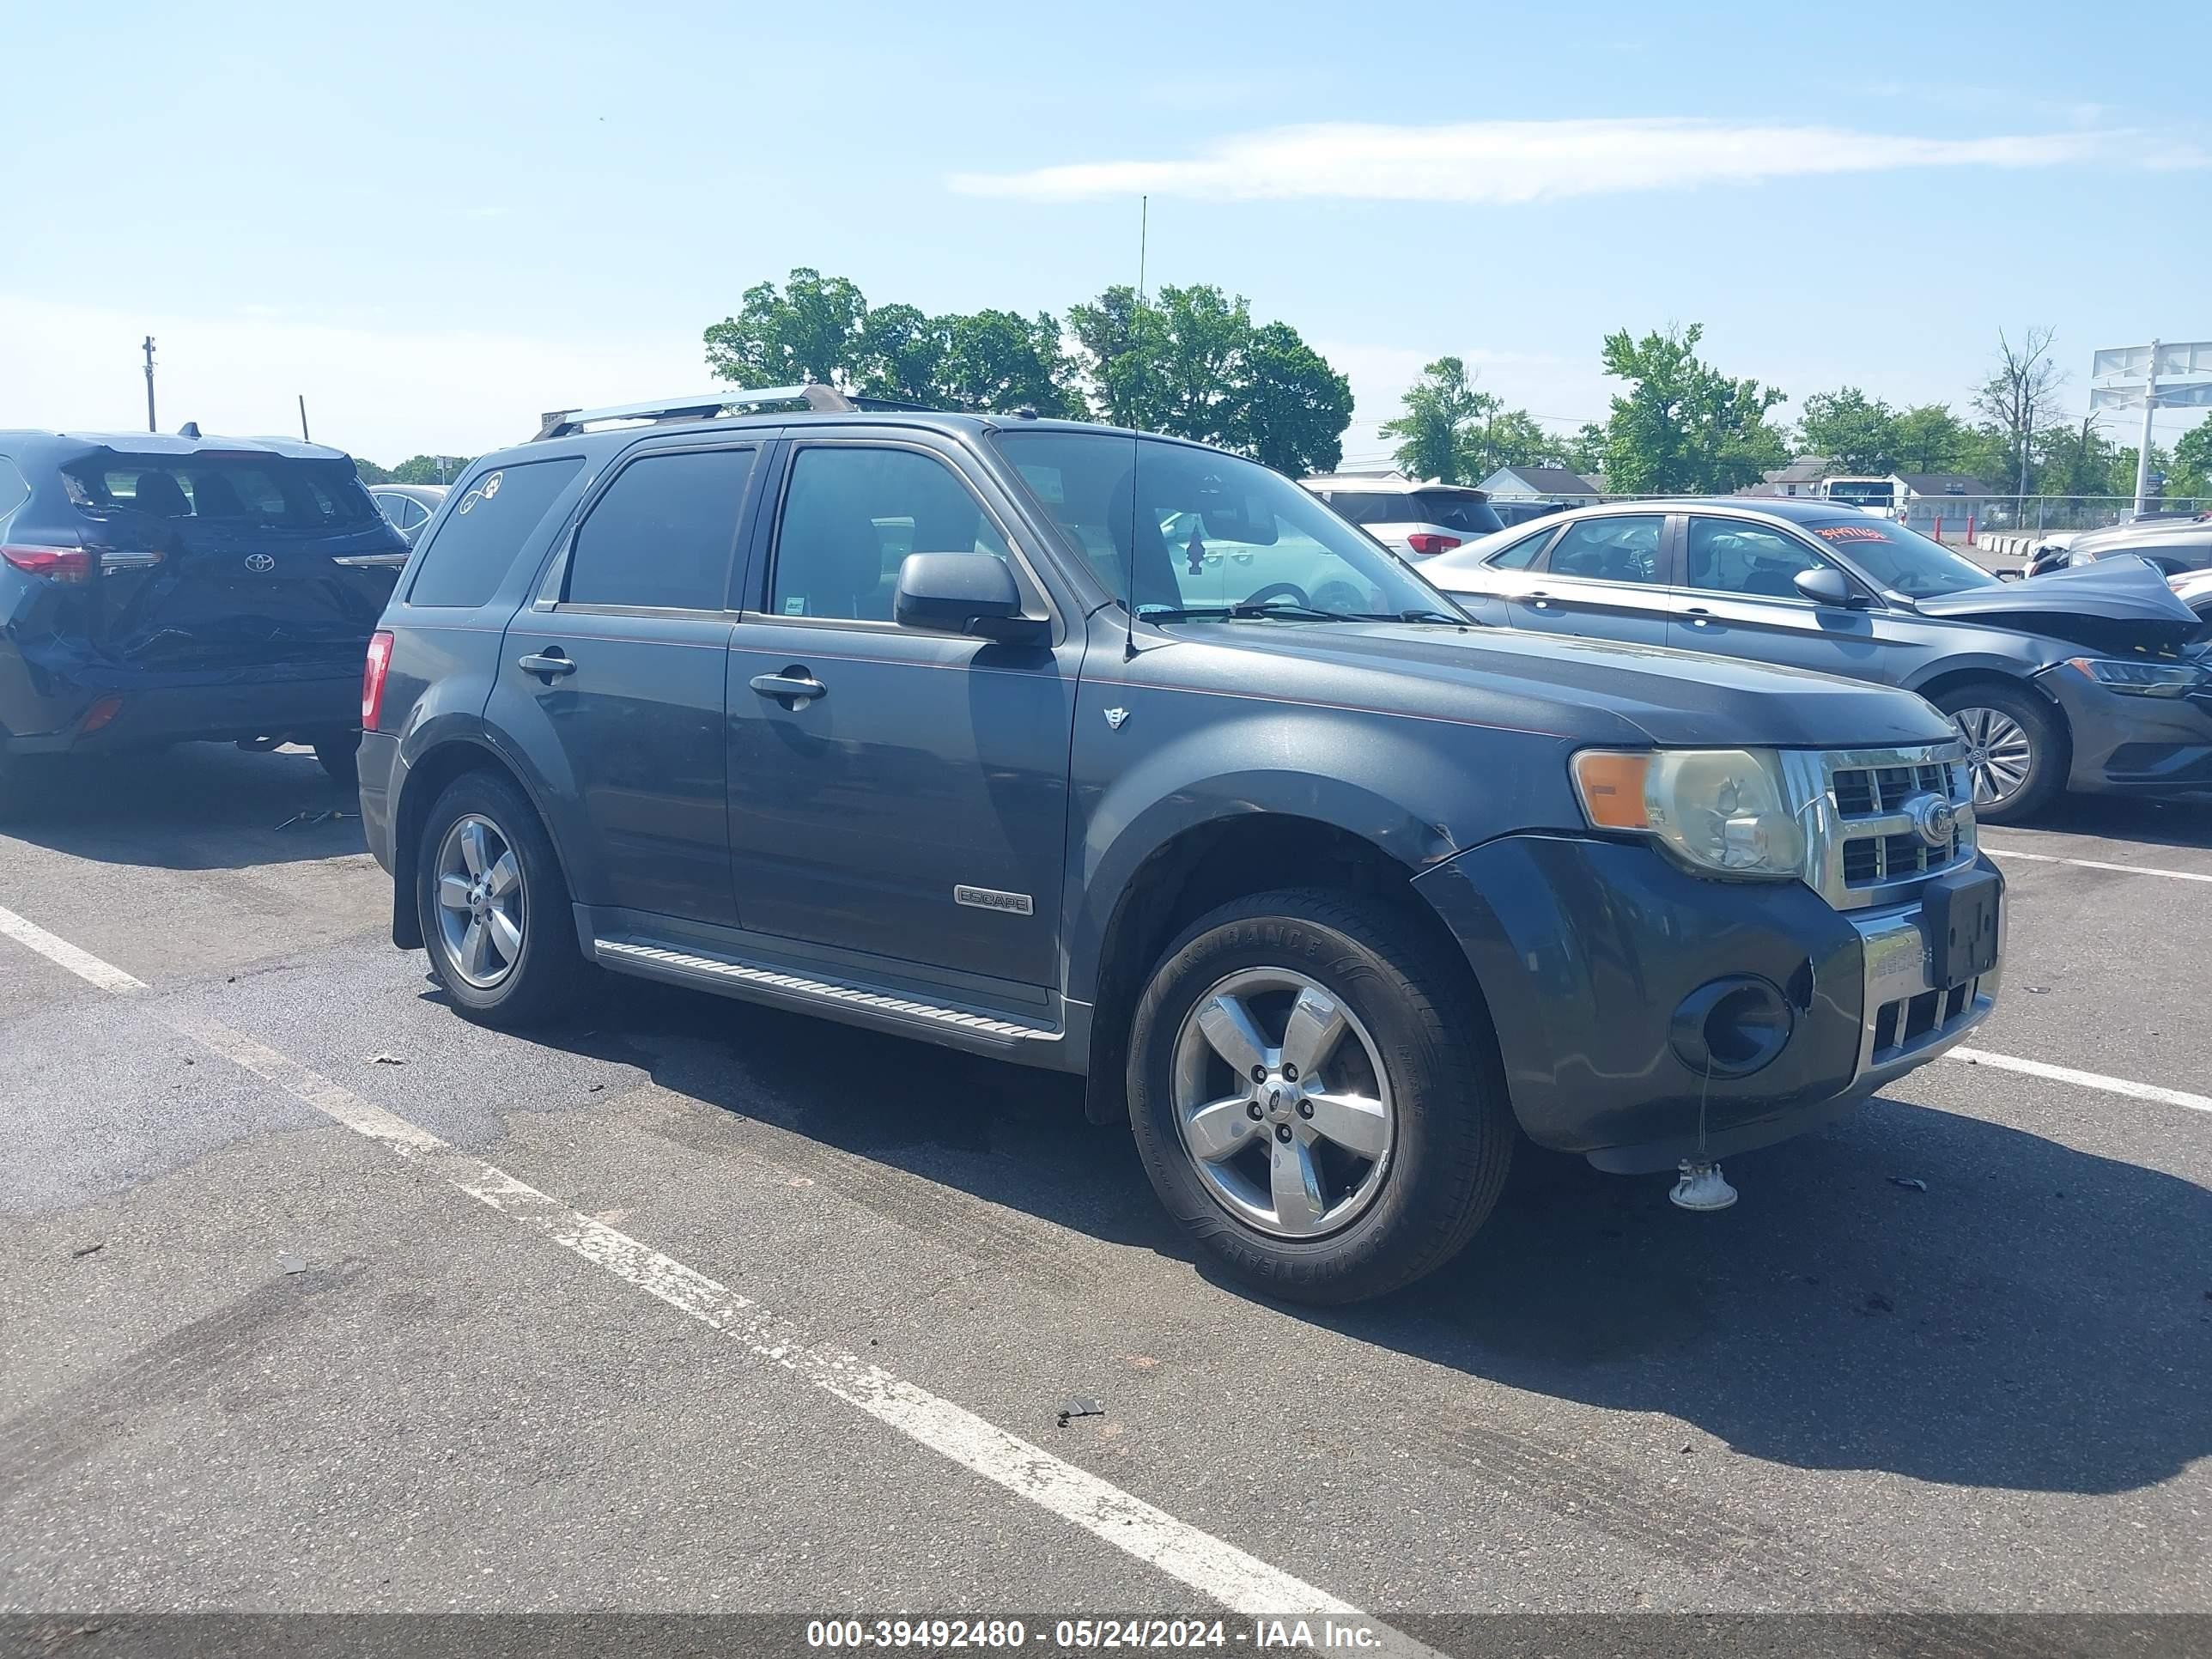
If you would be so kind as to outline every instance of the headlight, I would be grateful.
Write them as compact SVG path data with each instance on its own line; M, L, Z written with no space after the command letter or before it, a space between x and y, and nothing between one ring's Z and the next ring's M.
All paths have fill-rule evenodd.
M1594 828L1647 833L1699 871L1741 877L1795 878L1803 873L1804 836L1790 806L1779 759L1772 751L1733 750L1580 751L1572 757L1572 775L1586 815Z
M2207 677L2203 669L2193 664L2166 663L2136 660L2084 658L2069 659L2067 665L2114 691L2132 695L2168 697L2181 697L2205 684Z

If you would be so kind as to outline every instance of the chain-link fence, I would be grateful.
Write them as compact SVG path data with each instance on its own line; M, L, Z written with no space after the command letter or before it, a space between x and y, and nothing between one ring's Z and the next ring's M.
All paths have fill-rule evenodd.
M1985 532L2016 535L2087 531L2127 522L2136 516L2133 496L1992 495L1914 496L1901 513L1882 508L1885 516L1898 518L1912 529L1949 544L1965 544ZM2166 497L2148 503L2160 514L2185 514L2212 512L2212 497ZM1584 505L1591 501L1664 501L1683 497L1609 493L1595 498L1580 498L1568 505ZM1735 498L1749 507L1781 499L1810 505L1819 498L1802 495L1795 497L1746 496Z

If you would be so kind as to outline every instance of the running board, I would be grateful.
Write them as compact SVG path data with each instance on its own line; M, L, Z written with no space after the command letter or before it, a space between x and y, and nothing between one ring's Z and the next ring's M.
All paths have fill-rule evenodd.
M619 940L593 939L594 957L613 967L787 1005L830 1016L856 1018L890 1029L921 1027L922 1033L940 1033L994 1048L1061 1042L1061 1032L795 974L745 964L733 960Z

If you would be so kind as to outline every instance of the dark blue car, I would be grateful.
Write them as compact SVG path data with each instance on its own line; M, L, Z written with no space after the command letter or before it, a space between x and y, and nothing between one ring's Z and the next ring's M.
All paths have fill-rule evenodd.
M333 778L351 781L358 739L360 687L368 641L407 555L404 539L372 503L349 457L332 448L276 440L202 437L189 430L180 436L0 431L0 805L20 791L23 757L67 752L119 752L194 739L310 743Z

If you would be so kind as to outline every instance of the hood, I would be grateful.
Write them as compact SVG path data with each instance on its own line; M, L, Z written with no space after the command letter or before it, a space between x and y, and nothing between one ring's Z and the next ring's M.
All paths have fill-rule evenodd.
M1551 732L1583 744L1820 748L1891 746L1947 742L1957 735L1949 722L1917 696L1881 685L1693 652L1486 628L1383 623L1304 625L1285 622L1176 627L1177 641L1221 648L1249 660L1227 671L1240 688L1297 699L1344 700L1380 714L1456 720L1504 728Z
M2203 625L2176 596L2160 571L2137 559L2115 559L2057 569L2028 581L2009 582L1911 601L1921 615L2012 629L2099 650L2177 650Z

